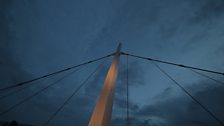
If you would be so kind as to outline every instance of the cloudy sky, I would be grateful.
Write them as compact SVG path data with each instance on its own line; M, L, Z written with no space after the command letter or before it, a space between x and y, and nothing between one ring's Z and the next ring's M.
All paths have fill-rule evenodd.
M138 55L150 57L197 67L200 67L223 72L224 59L222 58L224 53L224 0L124 0L31 0L0 0L0 86L1 88L48 73L81 63L87 60L107 55L115 50L119 42L123 42L122 51ZM207 113L156 68L150 62L129 57L130 111L130 126L220 126L220 124ZM42 125L71 94L86 77L100 64L101 66L94 76L89 80L87 85L81 90L49 124L53 126L69 125L86 126L102 85L103 81L111 60L111 58L87 66L31 99L0 117L1 121L7 121L16 120L23 123L32 124L37 126ZM190 70L162 64L158 64L182 85L215 115L224 123L224 103L223 99L224 93L224 87L218 83L194 73ZM125 96L126 57L122 56L121 58L119 75L115 97L112 121L112 126L124 126L126 117ZM72 71L68 72L51 77L48 79L37 81L22 91L0 100L0 111L3 111L50 84ZM207 73L203 73L223 82L224 82L223 76ZM0 92L1 97L20 88L2 92Z

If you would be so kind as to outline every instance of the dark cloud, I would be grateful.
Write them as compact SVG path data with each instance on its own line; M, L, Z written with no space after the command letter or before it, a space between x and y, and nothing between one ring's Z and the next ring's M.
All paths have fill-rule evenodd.
M193 17L193 21L196 23L218 20L222 15L223 17L224 7L224 1L220 0L201 0L197 1L192 1L193 6L198 6L196 11L195 12L195 16Z
M154 97L155 101L157 99L164 99L165 97L165 99L170 96L170 95L172 91L172 87L167 87L169 88L164 89L160 94Z
M143 119L145 118L152 119L152 123L158 124L155 126L160 126L155 118L157 118L162 119L158 121L160 121L166 125L171 126L177 126L181 125L185 126L197 126L201 125L202 126L206 125L211 126L219 126L219 124L206 112L196 103L185 94L184 94L171 98L170 98L156 102L155 104L147 105L139 109L135 114L135 118L136 118L140 119L143 123L142 117ZM224 88L219 86L210 86L202 89L197 89L199 90L192 94L215 115L221 120L224 118L224 113L223 115L224 110L222 106L224 105L222 98L224 95L223 90L224 92ZM200 88L201 86L205 84L206 83L201 83L196 86L191 86L195 88ZM215 85L215 82L211 84Z

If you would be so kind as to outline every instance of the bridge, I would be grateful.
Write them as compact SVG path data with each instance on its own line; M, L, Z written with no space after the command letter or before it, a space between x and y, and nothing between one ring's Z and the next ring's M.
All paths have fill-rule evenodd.
M54 86L55 86L63 80L72 74L77 73L81 69L86 66L100 61L113 56L112 62L105 78L104 83L101 89L101 91L96 101L97 101L94 108L92 112L91 118L89 119L88 126L111 126L111 119L113 106L115 87L118 73L119 69L119 61L121 56L126 57L126 65L127 67L125 79L126 77L126 125L128 126L130 125L129 104L129 97L130 93L129 88L129 56L137 59L146 61L152 64L156 68L174 84L190 98L199 106L214 120L221 126L224 126L224 122L212 111L206 107L206 103L205 105L192 94L179 82L172 77L167 71L162 68L159 64L165 64L177 67L178 68L182 68L187 69L194 73L211 80L222 86L224 85L223 82L201 72L212 73L218 75L224 75L224 73L222 72L191 66L171 62L153 58L140 56L128 53L129 52L123 52L121 48L121 44L120 43L115 52L102 57L90 60L80 64L59 70L52 73L47 74L22 82L15 84L9 85L11 86L1 88L0 92L5 92L12 91L1 96L0 95L0 100L3 100L9 98L9 96L15 95L20 92L29 88L34 85L36 85L39 83L32 83L34 82L38 82L39 80L43 80L50 77L67 72L69 72L53 83L47 85L41 89L31 95L26 97L20 101L16 103L9 106L2 111L0 111L0 119L8 113L12 111L19 106L21 106L28 101ZM70 96L66 98L48 118L43 122L43 126L47 126L53 121L55 117L61 113L66 105L70 102L87 83L92 76L98 71L102 64L101 64L94 70L88 75L78 87L76 87Z

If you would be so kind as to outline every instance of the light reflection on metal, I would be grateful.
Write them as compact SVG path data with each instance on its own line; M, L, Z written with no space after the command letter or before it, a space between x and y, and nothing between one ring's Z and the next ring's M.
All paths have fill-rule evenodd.
M107 74L106 78L104 82L104 85L101 91L101 93L99 97L95 107L94 109L90 120L88 126L110 126L112 110L113 103L114 91L115 86L118 72L118 66L120 55L121 45L120 43L115 54L113 58L112 63Z

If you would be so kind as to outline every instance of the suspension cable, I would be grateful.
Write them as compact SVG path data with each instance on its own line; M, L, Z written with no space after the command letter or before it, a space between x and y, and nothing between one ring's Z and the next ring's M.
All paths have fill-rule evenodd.
M127 126L129 126L129 70L128 72L129 66L129 60L128 62L129 58L128 60L129 56L127 54L126 59L126 70L127 68L126 73L126 94L127 92L126 96L127 100L126 101L126 108L127 106L126 115L126 122Z
M26 89L31 87L31 86L35 85L43 81L44 81L42 78L40 81L39 79L40 82L38 82L38 79L37 81L33 82L30 82L34 84L30 84L25 87L20 88L17 90L15 90L11 92L0 97L0 100L4 99L8 97L21 92ZM52 76L51 75L51 77L52 77ZM46 78L45 77L45 79L46 79Z
M222 126L224 126L224 123L209 110L201 103L192 95L179 83L173 78L164 70L158 65L156 63L152 62L152 64L154 64L156 68L157 68L166 76L172 81L183 91L194 101L202 108L212 117L214 118L212 119L214 119Z
M4 99L15 94L20 92L30 87L31 86L33 85L29 85L29 86L24 87L9 93L4 95L0 97L0 100Z
M8 97L18 93L30 87L31 86L33 85L28 85L30 86L24 87L19 89L4 95L0 97L0 100L4 99Z
M224 72L219 72L211 70L207 70L207 69L200 68L189 66L188 66L181 64L174 63L160 60L147 57L138 56L136 55L130 54L123 52L121 52L121 55L127 55L138 58L147 60L152 61L158 62L162 63L176 66L181 67L193 69L203 71L217 74L224 75Z
M224 86L224 82L218 80L211 77L207 75L192 69L188 69L191 71L199 75L214 81L215 82L221 85L222 86Z
M50 116L50 117L44 124L44 126L47 126L58 114L64 107L72 98L72 97L78 93L83 86L87 84L88 81L96 72L102 65L101 64L97 67L96 67L94 71L80 84L76 90L73 90L75 91L71 94L72 95L68 97L63 103L55 112L54 114Z
M27 84L28 84L35 81L45 78L49 77L50 76L64 72L78 67L88 64L95 62L100 60L111 56L115 54L113 53L102 57L91 60L88 61L74 66L63 69L52 73L43 75L30 80L29 80L15 84L7 87L1 88L0 87L0 91L3 91L14 88Z
M59 82L63 80L69 76L70 76L77 71L82 68L84 67L82 67L77 69L76 69L73 71L65 75L61 78L54 82L43 88L37 92L30 96L15 104L9 108L1 112L0 111L0 116L1 116L7 113L17 107L33 98L35 96L36 96L47 89L53 86L54 85L58 84Z

